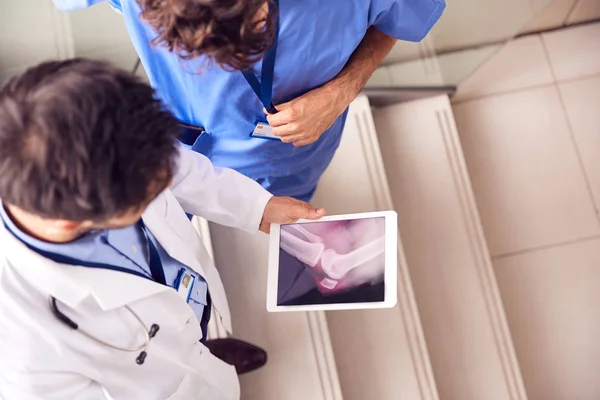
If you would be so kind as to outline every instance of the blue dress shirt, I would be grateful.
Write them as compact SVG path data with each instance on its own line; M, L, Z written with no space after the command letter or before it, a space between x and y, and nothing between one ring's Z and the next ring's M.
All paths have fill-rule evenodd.
M152 279L148 261L149 261L148 238L142 228L137 224L126 228L97 231L90 232L72 242L61 244L50 243L39 240L30 236L17 227L8 215L0 200L0 218L19 239L35 249L70 257L71 258L88 262L107 264L144 274ZM207 304L208 289L206 281L198 274L187 267L188 272L195 275L196 279L188 304L200 322L202 319L204 309ZM162 263L167 284L173 287L180 270L186 266L170 256L152 235L148 233L149 238L155 244Z

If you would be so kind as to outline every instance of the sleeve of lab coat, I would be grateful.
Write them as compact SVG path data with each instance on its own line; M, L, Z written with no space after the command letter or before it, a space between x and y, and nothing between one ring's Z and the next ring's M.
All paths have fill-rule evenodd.
M116 11L120 11L121 7L120 0L52 0L57 8L63 11L71 11L90 7L90 6L104 2L108 2Z
M369 23L384 33L399 40L412 41L416 42L420 41L425 37L441 16L446 6L445 0L372 0L369 15Z
M253 180L231 169L215 167L208 158L199 153L180 147L180 153L178 163L171 190L184 210L188 213L202 217L209 221L224 225L241 229L253 233L258 230L265 208L272 195Z

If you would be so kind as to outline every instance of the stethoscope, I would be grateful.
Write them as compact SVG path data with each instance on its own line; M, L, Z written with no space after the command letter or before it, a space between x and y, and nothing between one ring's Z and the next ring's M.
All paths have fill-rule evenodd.
M145 338L144 343L134 347L126 348L115 346L98 338L86 331L78 327L80 326L58 309L56 297L49 296L49 305L52 312L55 317L71 329L78 331L90 339L102 345L118 351L131 352L141 351L135 361L139 365L144 364L147 354L147 349L152 338L154 338L161 327L157 323L152 324L149 331L141 318L127 304L125 307L135 318L142 327L144 332ZM77 260L67 256L53 253L34 248L29 244L21 239L12 231L5 221L3 226L10 232L20 241L31 250L41 255L58 263L80 266L117 270L122 270L122 269L103 264ZM155 281L164 285L166 282L162 265L158 251L152 241L148 239L149 254L149 264L152 276ZM126 272L149 279L146 275L131 271ZM138 223L145 229L141 218Z
M152 338L154 338L161 327L157 323L152 324L149 330L147 329L145 324L138 314L133 311L129 306L124 306L135 318L143 328L145 338L144 343L134 347L128 348L119 347L106 342L98 338L86 331L78 327L80 326L58 309L56 298L49 296L49 305L54 316L60 321L69 327L81 333L90 339L102 345L119 351L130 352L140 352L135 362L139 365L143 365L147 355L146 351Z

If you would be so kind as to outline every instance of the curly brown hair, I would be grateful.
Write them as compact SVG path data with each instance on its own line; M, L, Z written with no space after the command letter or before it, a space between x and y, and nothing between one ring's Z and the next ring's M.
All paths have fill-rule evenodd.
M142 11L140 16L157 31L158 35L152 44L164 46L184 60L189 60L202 56L228 70L246 70L256 63L273 44L278 11L271 0L138 0ZM266 2L270 10L267 16L261 13Z

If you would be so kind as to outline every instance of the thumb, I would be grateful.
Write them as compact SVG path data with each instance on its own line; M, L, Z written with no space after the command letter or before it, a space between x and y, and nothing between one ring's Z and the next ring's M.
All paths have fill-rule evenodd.
M325 216L326 212L325 208L316 209L307 202L300 202L297 213L295 217L296 220L301 218L311 220L317 220Z

